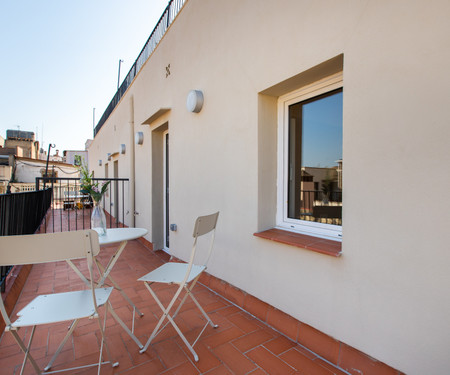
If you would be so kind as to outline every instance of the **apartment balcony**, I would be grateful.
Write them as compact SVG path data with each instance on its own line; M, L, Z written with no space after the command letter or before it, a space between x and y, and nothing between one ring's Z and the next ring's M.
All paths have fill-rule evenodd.
M206 275L194 289L194 295L219 327L215 329L208 326L195 347L200 359L196 362L173 328L168 326L144 354L140 354L137 346L119 324L110 316L107 321L106 334L115 358L121 364L115 369L108 365L102 365L101 374L331 374L350 374L325 359L327 352L336 348L330 348L326 338L313 343L313 350L298 343L299 326L296 321L280 311L212 276ZM169 260L169 255L162 251L153 251L150 244L144 240L128 241L127 247L112 271L112 276L145 315L135 318L135 334L142 342L146 341L158 320L161 310L138 278ZM13 311L17 312L37 295L83 288L83 282L64 261L32 266ZM56 372L59 368L78 366L94 361L98 353L99 334L93 332L93 322L88 321L78 324L72 339L65 345L52 370ZM55 327L40 326L36 330L31 353L43 368L50 359L58 343L53 341L54 337L61 338L68 330L67 324L63 323ZM15 374L20 372L23 354L10 334L4 332L0 340L0 373ZM204 318L193 303L186 303L176 319L188 339L204 325ZM46 231L50 232L68 228L66 223L75 214L73 210L60 208L47 217ZM111 304L126 324L131 328L133 310L118 292L114 290ZM102 247L100 261L105 264L115 250L116 245ZM165 303L173 294L172 287L161 287L156 290ZM77 215L77 228L89 227L89 215ZM79 374L93 374L97 372L96 367L72 372ZM27 340L31 330L23 329L19 332ZM24 373L29 374L35 373L28 363ZM52 214L58 220L50 220ZM23 277L13 273L12 277Z

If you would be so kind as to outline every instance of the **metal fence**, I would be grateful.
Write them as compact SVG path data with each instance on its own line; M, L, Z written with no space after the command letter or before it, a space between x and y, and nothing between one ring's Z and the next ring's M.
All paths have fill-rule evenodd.
M144 64L150 56L166 32L169 27L176 17L186 1L187 0L171 0L159 20L134 63L130 69L127 75L110 102L99 121L94 130L94 138L114 109Z
M13 193L0 195L0 236L12 235L33 234L38 229L50 206L52 193L51 188L39 191ZM13 266L0 266L0 279L1 291L4 292L4 281Z
M332 191L327 194L319 190L302 190L296 205L298 206L292 207L292 211L290 211L291 217L303 220L336 225L342 225L342 191Z
M80 178L42 178L38 177L36 180L36 190L43 188L44 184L52 187L53 192L51 206L52 209L47 226L52 232L66 230L71 230L86 229L90 228L90 219L93 205L90 197L81 192ZM111 182L102 200L102 205L108 215L107 221L110 227L118 227L125 222L125 208L126 204L125 199L129 193L129 179L121 178L93 178L94 181L103 183L109 181Z

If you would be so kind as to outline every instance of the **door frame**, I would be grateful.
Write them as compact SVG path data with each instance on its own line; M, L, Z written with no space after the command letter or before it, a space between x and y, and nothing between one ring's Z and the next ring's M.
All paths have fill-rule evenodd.
M163 229L164 243L163 250L169 253L170 251L170 218L169 214L170 204L170 177L169 168L170 164L169 139L169 131L167 130L163 132L163 190L164 194L163 203L163 218L164 222Z

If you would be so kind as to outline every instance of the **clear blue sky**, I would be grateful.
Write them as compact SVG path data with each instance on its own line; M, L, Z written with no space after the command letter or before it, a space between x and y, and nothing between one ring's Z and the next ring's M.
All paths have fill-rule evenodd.
M336 161L342 158L342 138L343 140L342 125L343 117L342 106L343 94L340 92L335 94L307 104L302 107L303 111L303 131L302 154L302 166L313 167L324 167L331 168L337 165Z
M121 82L134 62L167 5L169 0L79 0L75 1L59 0L0 0L0 65L1 79L0 102L0 136L6 138L6 129L18 129L37 133L37 138L46 150L51 142L61 151L69 149L84 149L85 140L93 137L93 108L95 108L95 123L99 120L117 88L119 58L125 61L121 64Z

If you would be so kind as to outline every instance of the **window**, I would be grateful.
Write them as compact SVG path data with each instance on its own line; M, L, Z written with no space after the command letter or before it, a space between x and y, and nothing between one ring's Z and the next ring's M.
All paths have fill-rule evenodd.
M343 97L342 74L338 74L279 98L279 145L277 226L319 237L341 240L342 232L342 170L343 120L342 103Z

